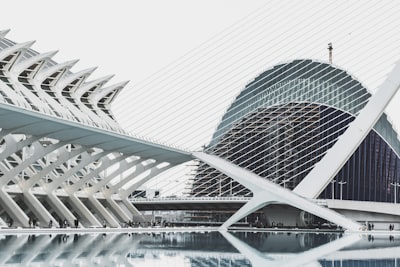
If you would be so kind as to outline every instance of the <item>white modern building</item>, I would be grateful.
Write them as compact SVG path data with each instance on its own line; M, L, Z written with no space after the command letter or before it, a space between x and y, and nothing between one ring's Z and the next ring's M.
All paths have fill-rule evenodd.
M301 77L279 83L274 79L264 86L257 103L270 104L276 109L289 108L313 110L322 108L311 97L328 92L333 95L325 98L326 114L335 108L344 112L331 113L335 127L342 127L340 116L345 112L353 122L335 132L335 136L324 150L309 161L304 159L293 161L308 169L301 179L293 174L300 173L290 165L288 153L292 156L301 153L287 148L276 140L271 142L269 149L279 147L278 153L263 158L273 161L274 170L268 172L281 174L272 179L250 168L247 161L233 158L229 154L217 153L210 148L204 152L192 152L149 141L129 134L118 125L110 109L110 104L127 82L108 85L112 75L93 80L89 78L94 68L74 72L69 71L77 61L55 63L51 57L57 52L39 53L30 48L34 42L18 44L6 38L7 31L1 31L0 38L0 224L5 225L12 222L13 226L29 227L34 221L46 226L51 222L55 227L66 220L71 226L76 222L82 227L116 227L135 218L139 220L141 215L128 199L129 195L142 185L162 172L179 164L195 159L202 161L234 181L224 188L233 195L240 186L252 198L221 227L227 227L252 212L272 203L285 204L318 216L350 230L357 230L361 227L359 223L319 203L315 200L330 184L375 125L381 123L385 132L375 131L382 139L394 138L385 118L380 119L386 106L397 91L400 80L398 65L389 76L388 81L371 96L363 89L350 93L343 93L344 101L361 103L353 110L345 110L334 97L341 97L337 92L345 92L347 87L337 82L334 90L320 91L321 86L330 87L328 82ZM226 137L225 133L237 132L238 121L246 114L228 111L227 116L236 120L224 120L210 146L218 147L219 141ZM297 72L310 72L305 66L314 64L316 68L329 69L334 75L334 79L352 82L343 72L334 67L309 61L300 61ZM296 129L289 130L299 117L289 118L285 115L277 119L272 118L272 126L289 138ZM243 99L246 112L263 116L262 107ZM276 97L271 104L269 94L283 94L285 100L292 99L287 104ZM386 143L396 155L395 141ZM255 153L254 148L247 151L241 149L233 153ZM317 121L315 115L308 112L313 122ZM306 154L307 146L303 145L302 154ZM294 144L296 138L291 138L289 143ZM265 132L274 135L275 130ZM285 90L300 87L300 90ZM282 139L280 133L275 135Z
M266 70L247 85L235 99L224 115L206 151L224 158L264 178L290 190L295 190L317 165L335 144L371 99L371 94L361 82L344 70L332 64L308 59L298 59L293 61L280 64ZM339 168L335 169L335 174L328 185L319 188L311 197L320 199L325 203L345 203L354 215L357 209L361 210L366 202L370 206L386 203L397 203L400 192L400 143L398 135L387 116L384 112L360 142L358 146ZM241 184L224 174L205 164L201 164L193 183L192 196L214 196L223 197L236 196L253 197L253 192ZM265 218L264 223L270 226L281 224L291 226L307 224L307 214L289 207L270 206L264 210ZM371 216L369 220L384 220L399 221L400 218L378 219ZM297 214L289 220L288 213ZM359 201L358 208L353 205ZM310 189L302 186L304 191ZM348 209L342 204L342 209Z
M127 82L106 85L112 76L92 80L88 78L96 68L91 68L74 73L69 70L77 61L57 63L52 60L53 52L41 54L31 49L33 42L18 44L4 37L7 31L0 33L0 102L1 108L0 187L0 216L3 225L12 222L13 226L29 227L34 221L46 226L52 223L55 227L66 220L72 226L77 221L83 227L106 225L116 227L135 218L140 219L140 215L127 199L130 194L148 180L164 170L189 159L189 153L136 138L124 131L115 120L110 109L110 104Z

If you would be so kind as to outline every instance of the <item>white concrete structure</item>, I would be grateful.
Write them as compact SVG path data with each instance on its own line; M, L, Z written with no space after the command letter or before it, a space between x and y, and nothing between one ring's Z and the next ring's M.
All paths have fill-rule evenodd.
M72 226L77 219L81 227L108 225L116 228L122 223L141 215L127 200L130 193L145 182L166 169L191 159L190 154L179 149L168 147L131 136L120 128L109 108L112 101L127 82L118 83L110 86L104 86L113 76L87 81L94 68L74 73L68 71L77 61L56 64L51 58L56 52L40 54L29 48L34 42L17 44L4 37L7 31L2 31L0 37L0 123L1 127L0 156L0 200L2 224L12 221L14 226L28 227L33 220L39 222L41 226L47 226L51 220L53 227L66 220Z
M197 152L192 154L197 158L237 181L249 189L253 192L253 199L244 206L227 221L224 223L223 227L228 227L242 218L268 204L277 202L291 205L300 209L306 211L352 230L357 230L361 228L360 224L355 223L341 215L328 209L322 209L314 203L308 201L301 197L310 198L316 198L329 183L345 163L378 120L389 103L400 87L400 64L397 64L383 84L371 98L367 104L345 132L321 160L316 165L298 186L292 191L287 190L269 181L258 176L250 171L244 169L217 157Z
M5 38L7 31L1 31L0 36L0 205L0 223L12 222L16 226L29 227L34 220L46 226L51 222L54 227L66 220L70 225L78 220L80 226L89 227L111 226L116 227L140 214L128 199L129 195L146 182L167 169L196 158L214 167L248 188L255 195L242 209L224 224L225 228L251 212L269 203L284 203L312 213L351 230L360 230L359 224L310 200L327 185L340 166L342 160L348 157L365 133L373 126L396 91L400 82L397 67L388 81L373 98L343 136L344 141L337 144L323 159L332 157L336 159L331 170L327 173L317 166L312 177L305 179L306 186L300 184L294 193L260 177L223 159L200 152L189 152L129 135L116 122L110 108L110 103L127 82L104 86L113 76L108 76L90 81L89 77L95 68L72 73L70 69L77 61L71 61L59 64L50 59L56 52L40 54L30 48L34 42L17 44ZM362 133L351 140L352 133L362 129ZM318 179L318 184L312 192L308 189L310 183L315 185ZM338 154L344 143L348 149Z

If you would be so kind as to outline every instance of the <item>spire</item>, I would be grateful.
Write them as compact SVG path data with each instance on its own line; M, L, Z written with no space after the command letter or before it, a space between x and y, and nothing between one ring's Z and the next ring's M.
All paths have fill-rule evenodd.
M333 48L332 43L328 43L329 58L329 63L332 64L332 52Z

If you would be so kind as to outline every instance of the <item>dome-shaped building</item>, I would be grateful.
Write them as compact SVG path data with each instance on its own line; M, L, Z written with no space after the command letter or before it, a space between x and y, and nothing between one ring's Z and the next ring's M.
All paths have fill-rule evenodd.
M366 104L371 95L365 87L347 72L329 64L307 59L277 65L261 74L246 86L234 100L223 117L206 151L218 155L252 171L257 174L286 188L294 189L313 168L333 145ZM395 189L391 184L399 182L400 164L399 157L400 145L397 135L387 117L384 113L377 123L333 180L320 195L319 198L385 202L393 202ZM251 192L233 180L204 164L200 164L193 182L192 196L251 196Z

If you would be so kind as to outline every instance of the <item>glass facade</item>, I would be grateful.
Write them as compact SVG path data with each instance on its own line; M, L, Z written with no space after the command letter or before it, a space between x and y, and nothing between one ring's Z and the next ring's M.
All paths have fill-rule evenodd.
M229 160L242 167L249 169L257 174L286 188L294 189L333 145L369 99L370 95L362 85L344 71L327 64L308 60L297 60L290 63L279 65L261 74L240 93L223 117L206 151ZM399 143L396 133L384 114L375 126L337 175L321 194L319 198L388 202L394 201L396 192L399 200L399 189L392 184L399 182ZM251 196L251 192L233 180L204 164L200 164L194 180L191 192L193 196Z

